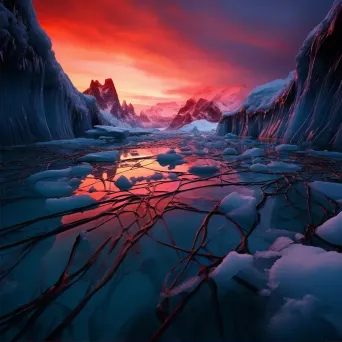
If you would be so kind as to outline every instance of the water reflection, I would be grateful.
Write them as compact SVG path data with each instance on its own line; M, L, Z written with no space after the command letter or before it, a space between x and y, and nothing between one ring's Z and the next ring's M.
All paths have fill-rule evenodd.
M144 334L142 340L148 340L161 323L155 319L156 305L173 283L178 285L196 276L202 270L234 249L247 254L269 247L280 233L294 239L294 231L303 233L309 224L317 224L325 218L321 207L329 214L334 208L334 203L316 194L312 202L307 201L304 183L297 184L296 175L284 175L260 174L250 171L251 159L240 159L235 156L224 157L221 152L228 147L235 147L240 154L250 147L261 146L257 141L231 141L213 136L203 136L169 138L158 145L149 143L120 149L120 160L116 163L94 163L92 173L83 178L74 196L89 195L97 201L97 206L54 217L46 217L45 199L40 198L31 190L25 189L18 180L10 187L18 191L10 196L24 197L7 203L0 210L5 227L14 226L19 223L27 223L7 235L0 235L2 246L23 240L20 247L9 248L0 254L1 269L7 268L3 261L16 261L31 244L25 242L25 238L34 238L34 251L22 260L8 278L6 293L5 309L0 305L1 313L6 313L42 295L49 286L52 294L62 288L55 285L65 269L76 241L79 243L68 274L77 271L81 274L73 286L56 299L49 311L44 311L39 321L40 330L35 326L26 337L35 340L44 340L55 327L104 279L114 274L92 298L71 324L74 336L67 330L61 334L60 339L97 340L127 340L134 326ZM219 202L232 192L254 197L258 204L265 200L265 206L260 206L260 222L253 221L254 217L236 217L227 215L218 209ZM157 160L157 155L167 153L172 148L182 156L184 164L162 166ZM218 169L217 173L201 178L188 172L194 166L214 166ZM114 182L122 175L135 182L129 191L120 191ZM200 294L200 302L195 313L204 305L208 313L212 309L205 297L212 298L209 285ZM230 287L249 302L251 293L238 284L232 283ZM262 162L281 158L267 145ZM72 160L77 160L78 153L73 159L66 158L59 166L70 166ZM310 170L314 167L314 160L302 159ZM187 293L182 293L169 301L176 304ZM45 168L57 156L47 154ZM90 259L92 263L85 273L79 271ZM41 235L54 230L55 234L42 240ZM302 178L312 180L303 166ZM146 331L139 326L143 316L146 321ZM292 162L297 161L295 154L285 157ZM182 329L178 327L175 337L182 333ZM187 315L185 319L186 325L192 315ZM235 314L237 305L231 311Z

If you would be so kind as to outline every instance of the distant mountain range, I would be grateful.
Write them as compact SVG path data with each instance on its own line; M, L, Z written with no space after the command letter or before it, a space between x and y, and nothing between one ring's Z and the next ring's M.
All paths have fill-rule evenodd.
M111 78L107 79L103 85L98 81L92 80L88 89L84 91L84 94L94 96L100 109L107 112L111 114L122 122L128 124L133 127L143 127L140 117L136 115L133 105L131 103L127 104L125 100L121 105L113 80Z
M174 102L167 102L163 103L159 103L147 109L143 110L140 114L140 118L143 123L145 127L165 127L169 126L172 121L175 117L179 111L181 107L178 103Z
M247 94L246 88L242 86L230 88L215 88L207 87L197 92L182 106L176 102L171 102L159 103L147 109L141 111L139 117L135 112L133 105L124 101L121 105L113 80L108 77L103 85L98 81L92 80L88 89L84 91L84 94L94 96L100 109L111 114L123 123L126 123L133 127L167 127L170 129L178 129L196 120L206 120L214 123L218 122L223 114L231 111L239 106L242 100Z
M238 107L239 107L242 101L248 92L246 87L242 86L240 87L215 89L208 87L198 92L191 98L185 104L179 111L170 124L168 128L171 129L179 129L185 125L197 120L206 120L215 123L219 121L223 113L229 112Z

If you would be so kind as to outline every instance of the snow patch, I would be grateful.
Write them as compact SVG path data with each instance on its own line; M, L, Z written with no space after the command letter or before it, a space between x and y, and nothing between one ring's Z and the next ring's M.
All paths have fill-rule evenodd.
M255 212L256 208L256 198L251 196L245 196L240 194L236 192L234 192L223 198L219 205L219 208L222 213L227 214L233 214L238 212L236 211L250 213L251 211Z
M223 260L219 266L218 266L211 272L210 277L215 280L216 283L219 288L223 288L227 286L233 277L241 271L248 268L252 266L253 260L253 256L245 254L239 254L235 251L229 253Z
M107 151L103 152L97 152L88 154L82 157L78 158L79 161L94 162L114 162L119 160L120 156L119 152L117 151Z
M183 156L177 153L173 150L171 150L166 153L157 155L157 160L158 162L161 166L176 165L183 163Z
M338 215L330 219L323 224L317 228L316 233L326 241L336 245L341 245L342 247L342 213L341 211Z
M260 148L253 148L245 151L241 156L243 158L254 158L259 157L264 155L264 151Z
M255 164L254 164L250 166L250 170L254 172L268 172L268 167L266 165L258 163L257 163Z
M275 147L276 151L281 152L289 152L298 151L299 149L300 148L296 145L286 144L282 144Z
M96 204L96 200L95 200L91 197L88 195L82 195L78 196L74 196L61 198L50 198L46 200L46 210L51 213L58 213L66 211L70 211L76 209L81 209L81 208Z
M280 161L272 161L271 163L267 164L268 169L272 172L275 173L286 173L297 172L301 170L301 168L300 166L295 164L287 163Z
M236 155L238 154L235 148L227 148L223 151L223 155Z
M217 126L217 123L213 123L203 119L201 120L197 120L192 122L192 123L184 125L183 127L179 129L179 132L185 133L184 132L190 133L191 132L192 133L200 131L203 132L207 132L211 131L216 130Z

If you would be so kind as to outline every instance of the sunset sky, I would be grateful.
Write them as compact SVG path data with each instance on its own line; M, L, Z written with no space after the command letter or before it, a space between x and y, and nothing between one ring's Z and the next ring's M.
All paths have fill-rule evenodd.
M113 78L121 100L125 99L140 108L160 102L174 100L181 102L192 96L197 90L208 86L215 87L244 85L250 88L276 78L284 78L295 66L294 57L310 30L323 19L334 0L98 0L94 1L88 0L33 0L40 23L51 37L57 58L77 88L82 91L89 86L91 79L98 79L101 83L106 78Z

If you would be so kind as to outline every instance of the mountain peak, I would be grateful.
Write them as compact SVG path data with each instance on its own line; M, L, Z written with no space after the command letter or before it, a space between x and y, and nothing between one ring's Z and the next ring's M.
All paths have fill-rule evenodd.
M127 101L123 101L121 106L121 104L112 78L106 78L103 85L97 80L92 80L88 89L83 92L86 94L95 97L97 103L100 109L109 113L110 113L122 122L128 123L134 127L143 127L139 117L136 114L133 106L130 102L128 106Z
M91 80L90 86L91 88L96 87L101 87L102 86L98 80Z
M105 81L104 86L106 87L110 87L115 88L113 80L110 78L109 78L105 79Z

